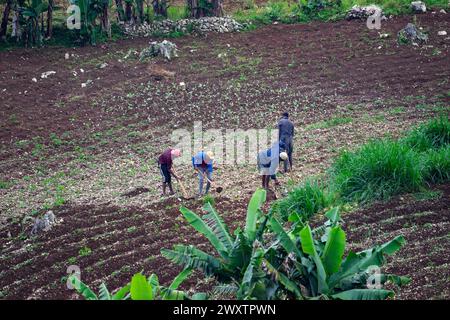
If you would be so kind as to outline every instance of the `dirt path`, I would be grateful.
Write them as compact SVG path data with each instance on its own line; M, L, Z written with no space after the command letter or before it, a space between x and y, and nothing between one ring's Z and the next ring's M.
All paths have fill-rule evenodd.
M241 129L273 127L282 111L289 110L297 127L294 150L295 168L291 175L280 177L286 189L307 176L321 173L339 151L388 134L396 136L406 129L439 113L449 114L450 64L448 53L448 38L436 36L438 31L450 29L447 15L418 15L418 22L431 34L428 47L398 47L395 37L397 31L411 21L412 17L399 17L384 23L381 32L391 34L391 38L383 39L360 22L316 23L301 25L275 25L244 33L173 39L180 49L180 57L170 62L159 60L140 63L132 52L144 48L150 39L130 39L95 48L21 50L0 53L0 246L0 292L7 298L75 298L63 285L67 266L74 263L82 265L83 279L93 285L105 279L111 288L125 283L135 271L156 272L166 282L179 270L160 257L158 249L180 242L204 244L204 240L192 232L179 217L177 200L160 200L159 176L153 160L170 143L170 132L182 128L192 131L194 122L201 117L203 128ZM217 200L219 209L234 227L242 223L248 198L260 183L254 166L220 166L214 175L226 190ZM63 222L41 238L30 241L22 231L21 221L26 216L39 216L50 208ZM196 182L188 163L178 167L187 178L188 191L194 193ZM132 197L121 196L139 188L149 190ZM47 71L57 72L44 79L40 75ZM204 286L193 280L186 287ZM200 202L188 203L194 209L199 209ZM70 59L63 58L66 52L70 53ZM82 88L88 80L94 81Z

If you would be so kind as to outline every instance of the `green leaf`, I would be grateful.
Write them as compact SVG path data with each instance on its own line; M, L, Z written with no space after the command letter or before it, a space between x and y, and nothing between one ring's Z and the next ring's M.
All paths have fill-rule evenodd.
M147 280L145 276L139 273L135 274L132 278L131 285L130 293L131 291L131 299L134 300L153 300L153 293L151 285L147 282Z
M151 274L150 277L148 277L147 281L151 286L153 290L152 291L154 297L158 295L160 287L158 278L156 274Z
M326 273L330 275L338 271L341 265L342 259L343 253L344 255L346 237L345 232L338 226L331 229L321 258L323 262Z
M317 283L318 293L327 293L328 291L327 278L325 270L321 260L316 250L313 237L312 236L310 225L306 225L300 232L300 238L303 252L311 256L316 266L317 270Z
M206 293L196 293L192 295L191 299L194 300L207 300L207 296Z
M255 240L256 232L256 226L257 222L261 209L262 205L266 202L266 190L262 189L257 189L250 200L247 210L246 223L244 230L250 242L252 242Z
M109 291L104 283L101 283L99 289L99 300L111 300L111 295Z
M294 243L289 236L285 231L282 226L275 217L272 217L270 221L270 225L272 229L277 235L279 237L280 241L281 244L288 254L292 252L296 254L296 255L299 259L304 256Z
M381 245L379 250L383 252L384 254L391 255L400 249L406 242L406 241L403 236L397 236L392 240L382 245Z
M226 225L209 202L204 205L203 209L209 213L201 218L205 220L222 243L225 248L229 251L232 246L232 240Z
M275 275L275 280L282 284L285 289L295 294L296 299L303 300L303 297L300 290L295 282L291 281L288 277L274 267L270 263L268 260L264 259L265 264L267 267L269 274L271 274Z
M332 224L333 225L334 225L340 221L339 207L334 207L325 213L325 216L329 219Z
M69 280L72 285L77 291L80 294L87 300L98 300L98 298L96 294L86 285L74 275L70 275L72 276L69 276Z
M330 296L335 299L348 300L384 300L389 297L393 297L394 295L393 291L378 289L352 289Z
M169 289L174 290L176 290L183 281L189 277L192 273L192 269L188 269L185 269L178 274L169 287Z
M222 257L226 258L228 257L227 253L227 249L217 236L210 226L207 225L200 217L190 210L184 207L181 207L180 210L183 215L191 226L206 237Z
M127 285L123 287L112 296L112 300L124 300L126 296L130 291L131 286L132 285L128 284Z
M214 257L198 249L193 246L175 245L173 250L165 249L161 249L161 253L164 257L177 264L181 265L186 268L197 269L203 272L207 275L212 275L217 273L221 267L221 262Z

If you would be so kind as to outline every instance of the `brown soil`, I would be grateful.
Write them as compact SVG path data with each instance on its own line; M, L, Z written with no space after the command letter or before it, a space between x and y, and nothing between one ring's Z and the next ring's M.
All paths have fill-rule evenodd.
M64 278L68 264L79 264L82 268L82 279L94 287L104 280L111 290L127 282L133 273L142 270L147 274L154 272L167 284L179 270L159 255L160 248L168 248L177 243L193 243L208 251L207 242L181 219L178 209L180 203L199 212L200 200L181 201L177 198L159 198L159 175L154 164L158 154L170 144L170 133L177 128L192 129L193 122L201 116L204 128L265 128L273 126L282 111L289 110L298 130L294 148L294 172L279 178L283 184L295 183L310 175L322 172L339 150L358 145L371 138L379 138L388 133L398 136L402 131L443 111L448 113L450 64L447 39L437 36L437 31L450 29L447 15L418 15L418 22L430 32L430 47L417 48L397 45L394 35L412 19L406 16L384 22L382 31L393 35L386 40L360 22L315 23L300 25L272 25L250 32L173 39L180 49L180 57L170 62L157 59L143 63L124 57L130 49L142 50L151 39L128 39L99 47L26 49L0 53L0 224L0 294L8 299L78 298L73 292L65 289ZM215 178L225 190L215 197L218 209L233 230L244 222L247 201L260 182L253 166L233 167L219 166ZM423 287L426 279L434 283L449 271L448 266L428 268L429 261L443 265L437 253L426 261L414 260L418 271L413 278L423 291L408 290L398 298L435 298L439 293ZM42 214L62 197L65 204L53 209L57 217L64 220L40 238L24 240L21 223L25 216ZM431 233L444 237L448 232L447 197L422 203L433 213L427 218L417 218L420 223L433 219ZM376 206L348 221L348 225L369 225L372 234L385 230L386 226L372 225L378 211L382 217L391 214ZM432 244L423 229L421 239L406 235L419 252L426 252ZM352 122L341 126L310 128L332 117L350 117ZM179 168L190 191L194 195L196 181L188 164ZM194 277L184 287L201 290L210 286ZM92 254L81 257L80 250L85 247L91 248ZM41 79L41 72L57 71L46 79ZM392 270L410 274L410 269L398 269L392 264ZM348 232L354 241L361 241L357 233ZM94 81L85 88L80 85L88 80ZM105 69L97 67L104 62L109 63ZM72 54L69 60L63 59L66 52ZM410 267L409 261L397 268ZM179 85L181 81L187 83L184 90ZM389 226L399 228L402 221ZM409 210L416 210L413 202Z

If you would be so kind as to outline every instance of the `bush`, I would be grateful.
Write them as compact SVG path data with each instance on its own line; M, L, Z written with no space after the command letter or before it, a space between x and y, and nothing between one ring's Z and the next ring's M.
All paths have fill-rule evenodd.
M306 182L293 190L288 195L288 196L278 201L275 206L276 210L278 216L285 221L286 221L291 213L296 213L306 221L313 215L329 206L333 201L333 193L328 190L317 180L307 180Z
M423 155L423 163L424 161L423 170L423 175L426 182L433 184L444 183L450 181L450 147L447 146L436 150L430 150Z
M406 138L402 141L410 147L418 151L423 152L428 150L432 148L440 148L446 145L450 144L450 120L446 117L442 116L439 118L430 120L429 122L420 126L416 129L410 132Z
M398 142L386 139L379 141L374 141L370 142L354 152L344 152L336 161L331 169L331 179L343 200L350 201L367 202L373 200L384 200L398 193L418 190L423 183L420 156L413 150L407 146Z

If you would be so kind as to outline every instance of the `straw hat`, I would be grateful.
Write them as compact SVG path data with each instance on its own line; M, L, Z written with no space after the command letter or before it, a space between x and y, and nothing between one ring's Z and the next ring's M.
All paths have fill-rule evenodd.
M283 161L287 159L288 158L288 154L285 152L281 152L280 155L280 157Z
M214 159L214 153L211 151L207 151L206 154L206 160L210 160L207 162L213 161Z

